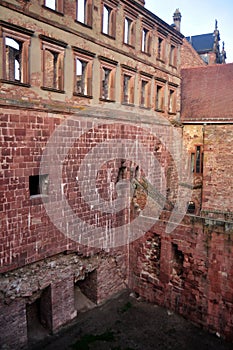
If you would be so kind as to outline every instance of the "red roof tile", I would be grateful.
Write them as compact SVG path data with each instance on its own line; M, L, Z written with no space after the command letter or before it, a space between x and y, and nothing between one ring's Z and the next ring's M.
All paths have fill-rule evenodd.
M233 64L225 64L221 65L217 65L201 67L182 69L181 73L182 77L181 115L182 121L216 121L218 120L233 121Z

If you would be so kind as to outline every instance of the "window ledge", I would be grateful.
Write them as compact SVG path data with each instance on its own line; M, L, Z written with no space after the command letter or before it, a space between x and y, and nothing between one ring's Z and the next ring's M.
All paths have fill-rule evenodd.
M115 40L115 36L113 36L109 34L102 32L101 33L101 34L111 39Z
M50 91L58 93L63 93L64 95L65 91L63 90L53 88L47 87L42 86L41 89L43 90Z
M116 101L115 100L102 98L99 98L100 101L105 102L111 103L112 101L112 103Z
M134 45L127 43L123 42L123 44L127 47L135 49L135 45Z
M141 53L147 55L145 56L151 57L151 53L141 50Z
M87 28L92 29L92 25L87 24L82 22L75 19L75 23L76 23L82 26Z
M134 107L136 105L134 103L122 102L122 105L130 106Z
M161 58L157 57L157 61L158 61L165 64L165 60Z
M177 66L173 64L169 64L169 66L175 69L177 69Z
M49 198L49 196L44 194L36 194L38 195L34 195L30 196L30 201L32 205L40 205L44 203L44 202L48 202Z
M142 109L146 110L150 110L151 108L152 107L147 107L142 105L138 106Z
M86 95L81 93L73 92L73 96L75 96L87 98L91 99L94 97L91 95Z
M3 83L16 85L21 86L27 87L31 87L31 85L26 83L24 83L17 81L13 81L5 79L1 79L0 82Z
M171 115L176 115L176 112L168 111L168 114Z
M52 9L51 8L44 5L42 5L43 8L56 14L62 16L64 16L64 13L61 12L56 10Z
M155 111L163 113L165 112L164 109L162 109L156 108Z

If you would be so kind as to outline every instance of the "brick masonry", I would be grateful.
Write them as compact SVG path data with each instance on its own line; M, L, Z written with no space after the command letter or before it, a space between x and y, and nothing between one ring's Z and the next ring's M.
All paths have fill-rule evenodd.
M183 315L212 332L217 332L222 336L232 340L233 319L232 315L233 307L232 271L233 267L232 254L233 250L232 233L233 225L226 225L222 223L197 217L187 216L171 235L164 234L164 221L162 221L142 238L131 244L130 251L130 269L129 286L139 294L152 302L155 302ZM167 215L164 213L164 220Z
M2 80L0 84L1 97L0 134L1 158L0 181L0 217L1 221L0 252L0 327L1 346L13 349L25 348L30 337L28 325L36 314L49 333L53 333L76 316L74 289L77 284L97 305L126 287L130 287L148 300L157 302L183 315L213 332L232 340L233 328L233 286L231 277L233 272L232 249L232 205L229 194L232 190L231 172L232 158L232 101L229 93L232 89L232 65L207 67L181 34L143 9L144 0L120 3L117 8L116 38L101 34L102 1L96 0L93 9L93 28L88 27L75 21L75 1L65 1L64 16L41 5L41 1L25 2L14 0L1 2L0 10L2 23L11 23L16 30L22 28L33 31L28 58L30 62L30 84ZM103 162L96 178L96 190L104 200L117 199L116 188L109 189L109 178L114 187L119 180L130 180L134 187L130 205L116 214L102 213L94 207L96 203L85 203L75 177L88 152L105 141L111 141L117 138L139 140L163 167L166 180L165 204L158 223L141 238L132 243L112 249L104 249L103 236L110 227L120 227L127 244L127 231L124 226L138 217L145 206L148 195L158 195L144 178L143 169L137 169L137 164L122 157ZM42 154L52 133L71 115L75 116L75 127L81 132L85 131L70 149L64 142L62 153L64 157L62 177L63 193L77 216L92 226L93 230L80 230L80 235L92 238L84 244L78 243L74 236L66 237L47 214L43 197L30 195L29 177L39 175ZM174 127L190 154L197 144L203 145L204 153L204 174L195 175L192 196L197 208L195 215L186 215L180 225L169 235L165 233L165 227L177 198L178 188L178 174L171 154L161 141L162 137L169 136ZM43 89L41 35L56 41L62 40L69 45L65 48L64 90ZM92 97L74 94L74 54L73 47L93 61ZM100 96L102 61L115 67L116 73L116 86L114 100L103 101ZM122 103L122 67L135 76L134 105ZM135 22L135 48L122 43L125 11L133 15ZM150 82L149 108L140 107L140 88L141 76ZM141 51L141 30L143 24L151 30L151 54ZM156 83L164 90L163 101L164 109L156 111ZM164 59L158 58L158 36L164 40ZM170 91L176 91L175 108L171 113L169 106ZM171 44L176 46L176 65L169 62ZM87 173L86 189L90 188L88 180L92 174L93 163L82 170ZM54 199L54 217L57 213L56 193L51 183L49 190ZM148 130L158 124L157 135L143 132L145 126ZM99 235L92 234L96 228L100 228ZM170 123L167 131L165 125L169 119ZM0 66L0 79L4 75ZM182 97L179 91L182 81ZM105 146L103 153L110 150ZM116 144L116 151L122 146ZM57 159L55 154L51 164Z

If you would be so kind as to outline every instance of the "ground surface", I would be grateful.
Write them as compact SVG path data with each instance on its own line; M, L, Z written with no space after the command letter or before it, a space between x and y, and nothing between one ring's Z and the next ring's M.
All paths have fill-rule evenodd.
M30 347L30 350L73 350L166 350L170 349L175 350L233 350L233 344L224 341L215 335L207 333L181 317L159 306L138 300L134 297L129 295L129 292L124 292L119 296L109 301L102 305L84 313L80 313L76 320L68 327L57 334L49 337L41 343Z

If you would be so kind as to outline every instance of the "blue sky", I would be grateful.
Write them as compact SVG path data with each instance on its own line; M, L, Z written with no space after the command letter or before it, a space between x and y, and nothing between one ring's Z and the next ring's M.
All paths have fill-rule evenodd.
M215 22L216 18L218 21L218 28L220 32L220 36L221 40L220 44L220 48L222 48L222 41L225 41L225 49L227 54L227 58L226 62L229 63L233 62L233 31L232 27L233 17L233 0L221 0L223 1L215 0L162 0L164 1L157 0L146 0L146 4L145 7L169 24L173 23L173 14L178 7L182 15L181 27L181 31L185 36L209 33L214 32Z

